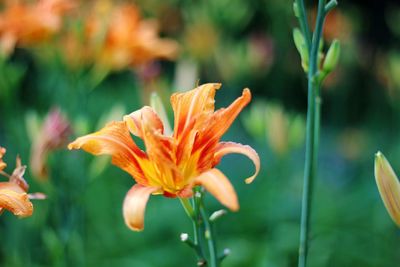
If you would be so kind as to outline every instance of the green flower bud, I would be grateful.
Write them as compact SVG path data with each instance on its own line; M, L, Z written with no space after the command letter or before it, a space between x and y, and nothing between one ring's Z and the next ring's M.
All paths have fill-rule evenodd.
M375 177L379 192L386 208L390 216L395 223L400 227L400 183L390 164L381 152L377 152L375 156Z
M300 17L299 7L298 6L297 2L293 2L293 10L294 14L296 17Z
M302 63L303 68L306 73L308 71L309 59L309 55L305 41L304 37L302 33L298 28L294 28L293 33L293 37L295 45L301 57Z
M340 43L339 41L335 39L332 43L326 55L325 60L323 64L322 70L327 74L328 74L333 70L334 70L338 63L340 55Z

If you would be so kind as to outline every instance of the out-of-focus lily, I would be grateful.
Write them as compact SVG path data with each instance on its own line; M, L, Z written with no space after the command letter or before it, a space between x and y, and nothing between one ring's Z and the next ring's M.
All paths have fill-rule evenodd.
M75 6L73 0L39 0L33 4L28 4L23 1L6 1L4 11L0 15L0 51L3 55L7 55L11 53L17 45L29 45L44 41L61 29L63 15Z
M8 182L0 182L0 213L4 212L4 209L8 210L15 215L20 217L24 217L31 216L33 212L33 206L30 199L42 199L46 197L41 193L29 194L27 192L29 187L23 176L25 172L26 166L23 166L19 157L17 157L16 162L16 167L11 175L8 174L3 171L5 164L1 158L5 154L6 150L0 146L0 175L4 176L8 178Z
M47 116L41 128L33 141L33 143L30 158L30 165L32 173L34 176L42 180L46 180L48 177L48 172L46 164L47 159L50 152L56 149L63 147L67 143L69 134L71 133L71 128L69 123L66 118L62 115L60 109L52 109Z
M273 151L278 155L283 156L287 154L287 152L302 145L304 141L305 123L304 118L297 114L292 114L284 110L284 109L280 104L258 101L253 104L249 112L244 116L243 123L247 131L254 137L261 140L265 139Z
M95 155L107 154L112 155L112 163L131 174L137 183L127 193L123 206L123 212L126 224L133 230L142 230L144 225L144 214L147 201L151 194L162 194L167 197L174 197L187 198L192 196L192 188L197 185L202 185L225 206L234 211L238 210L239 206L236 194L232 185L225 175L215 167L224 155L231 153L240 153L246 155L254 162L256 170L254 175L246 179L246 183L251 183L259 172L260 162L258 154L249 146L231 142L220 142L220 138L228 129L242 109L250 102L251 96L249 89L244 89L241 97L237 99L228 107L214 111L214 98L216 90L220 88L220 84L205 84L187 92L181 93L176 93L171 96L171 102L174 113L174 132L170 135L164 133L164 126L167 122L163 122L151 107L146 106L139 110L125 116L123 121L111 122L99 131L79 138L69 145L69 149L82 149ZM147 151L141 150L135 143L130 134L143 139Z
M96 49L95 56L95 60L103 68L107 68L113 70L117 70L132 66L142 65L158 58L168 59L172 59L176 57L178 47L176 42L168 39L160 39L158 36L158 28L155 21L147 20L142 20L138 9L133 4L126 4L115 6L111 4L108 11L107 8L97 8L99 11L92 14L88 19L86 25L86 34L89 41ZM106 6L103 2L109 1L100 1L99 3Z
M375 177L379 192L386 208L390 216L395 223L400 227L400 183L397 177L390 164L382 153L378 152L375 156Z

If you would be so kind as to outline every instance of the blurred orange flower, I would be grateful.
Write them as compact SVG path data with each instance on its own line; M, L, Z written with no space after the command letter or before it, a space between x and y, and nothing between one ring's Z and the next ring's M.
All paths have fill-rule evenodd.
M112 163L131 174L137 183L127 193L123 206L123 212L126 224L133 230L140 231L144 226L144 214L147 201L151 194L162 194L167 197L174 197L187 198L192 196L192 188L197 185L202 185L225 206L234 211L238 210L239 206L236 194L232 185L225 175L215 167L224 155L231 153L240 153L246 155L254 162L256 170L254 175L246 179L246 183L251 183L258 173L260 166L260 160L258 154L249 146L231 142L220 142L220 138L228 129L242 109L250 102L251 96L249 89L244 89L241 97L237 99L228 107L214 111L214 98L216 90L220 88L220 84L205 84L187 92L181 93L176 93L171 96L171 102L175 117L174 132L170 134L164 132L165 126L167 122L163 122L153 109L147 106L124 117L123 121L111 122L99 131L79 138L68 145L69 149L82 149L95 155L107 154L112 155ZM146 152L140 149L135 143L130 134L140 138L144 141Z
M29 187L23 176L25 172L26 166L21 165L21 161L19 157L17 157L16 162L16 167L11 175L9 175L3 171L5 164L1 158L6 152L5 148L0 147L0 174L8 178L8 182L0 182L0 213L4 211L4 209L8 210L15 215L20 217L24 217L31 216L33 212L33 206L29 199L35 198L40 200L46 197L40 193L32 194L27 193Z
M19 0L10 0L5 2L5 8L1 14L0 12L0 52L6 55L11 54L16 45L29 45L44 41L60 30L64 13L74 7L74 2L71 0L39 0L33 4L29 4Z
M88 17L86 25L86 34L89 41L94 47L95 51L95 61L102 66L110 69L117 70L130 66L135 66L147 63L157 58L170 59L176 58L178 47L177 42L167 39L161 39L157 36L158 32L157 22L150 20L142 20L138 8L132 4L125 4L114 6L111 4L107 6L107 1L98 1L98 6L94 8L94 12Z

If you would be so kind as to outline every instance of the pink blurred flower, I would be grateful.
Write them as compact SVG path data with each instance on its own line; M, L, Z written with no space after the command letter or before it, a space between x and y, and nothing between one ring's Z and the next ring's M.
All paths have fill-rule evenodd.
M36 139L33 142L30 161L31 165L31 169L34 176L42 180L46 180L48 177L48 169L46 163L49 153L64 146L68 142L68 137L71 133L71 129L70 124L67 119L63 116L57 107L49 112Z

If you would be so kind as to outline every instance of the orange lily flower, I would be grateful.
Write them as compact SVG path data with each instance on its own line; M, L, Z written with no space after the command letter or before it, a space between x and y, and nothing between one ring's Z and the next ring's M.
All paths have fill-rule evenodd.
M176 58L178 47L176 42L169 39L162 39L158 37L158 31L157 22L150 20L142 20L140 13L136 6L132 4L124 4L114 7L110 1L99 1L97 5L101 5L96 13L96 5L95 11L88 19L86 25L86 33L89 40L96 50L95 59L101 66L114 70L119 70L131 66L138 66L149 62L157 58L170 59Z
M0 182L0 213L2 213L4 209L8 210L15 215L20 217L24 217L31 216L33 212L33 206L30 199L42 199L46 197L40 193L32 194L27 193L29 186L23 177L25 172L26 166L21 165L21 161L19 157L17 157L16 162L16 167L11 175L9 175L3 171L5 164L2 160L2 158L6 151L5 148L0 147L0 174L8 178L10 180L6 182Z
M34 4L27 4L22 1L16 0L14 1L7 1L5 5L5 10L0 15L0 52L7 55L12 52L16 45L28 45L41 42L47 39L53 34L57 33L60 29L62 24L62 17L64 13L74 7L74 2L71 0L39 0Z
M147 201L151 194L162 194L167 197L174 197L187 198L192 196L192 188L197 185L201 185L225 206L234 211L239 209L237 197L233 187L227 177L219 170L215 168L223 156L230 153L240 153L245 155L253 161L256 169L255 174L246 179L246 183L251 183L259 172L260 166L260 160L258 154L249 146L231 142L220 142L220 138L228 129L242 109L250 102L251 96L249 89L244 89L241 97L237 99L228 107L214 111L214 98L216 90L220 88L220 84L205 84L187 92L181 93L176 93L171 96L171 102L175 117L174 132L170 134L164 132L164 123L152 108L147 106L124 117L123 121L111 122L98 132L78 138L67 147L71 149L82 149L95 155L108 154L112 156L112 163L132 175L136 183L127 193L123 206L123 213L126 224L133 230L140 231L144 226L144 214ZM144 141L146 152L140 149L135 143L130 134L140 138Z

